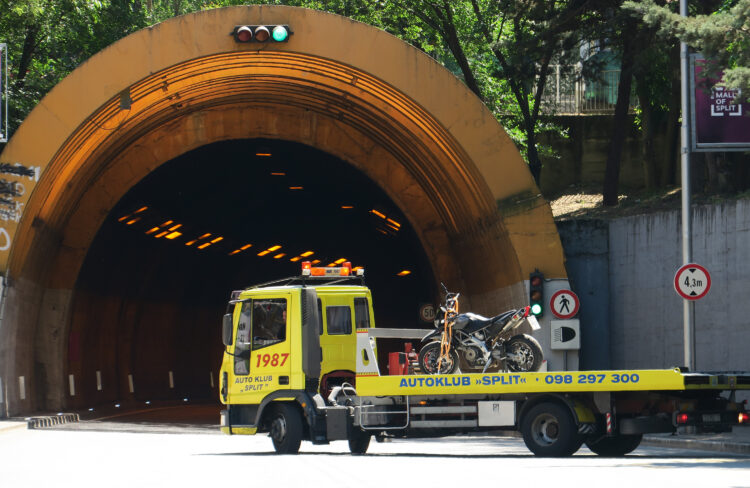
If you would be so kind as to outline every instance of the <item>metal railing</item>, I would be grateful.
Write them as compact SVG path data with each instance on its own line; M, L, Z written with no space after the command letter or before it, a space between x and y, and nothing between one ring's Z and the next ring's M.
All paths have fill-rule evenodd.
M592 79L583 78L580 67L566 67L559 65L552 65L552 73L548 76L541 106L544 113L552 113L562 115L603 114L614 113L619 83L620 70L607 70L599 72L596 78ZM629 112L637 106L637 98L631 94Z

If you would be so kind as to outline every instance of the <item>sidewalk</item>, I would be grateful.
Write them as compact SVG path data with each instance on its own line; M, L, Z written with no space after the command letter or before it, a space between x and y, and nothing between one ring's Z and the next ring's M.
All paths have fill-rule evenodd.
M27 429L28 422L18 419L4 420L0 419L0 434L13 430L20 429Z
M750 455L750 426L739 426L733 428L732 433L708 434L651 434L645 435L641 445L683 448L746 455Z

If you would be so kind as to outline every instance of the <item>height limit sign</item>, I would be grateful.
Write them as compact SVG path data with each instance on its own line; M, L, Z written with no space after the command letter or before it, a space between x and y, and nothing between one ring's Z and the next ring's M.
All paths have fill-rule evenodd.
M689 263L679 268L675 275L674 284L676 292L683 298L689 300L697 300L704 297L708 292L711 286L711 280L709 272L703 266L693 263Z

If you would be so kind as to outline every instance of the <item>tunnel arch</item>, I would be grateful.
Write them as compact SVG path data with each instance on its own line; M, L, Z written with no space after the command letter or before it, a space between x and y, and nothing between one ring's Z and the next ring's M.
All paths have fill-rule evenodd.
M93 237L112 208L129 189L158 166L189 151L214 142L254 137L293 141L318 148L357 167L381 187L400 208L416 231L437 278L460 286L474 310L487 313L507 304L524 301L523 281L535 267L554 277L565 278L562 251L552 216L515 147L487 109L461 82L423 53L380 30L334 15L291 7L246 6L212 10L179 17L128 36L88 60L50 92L26 119L0 156L0 160L39 168L39 182L26 184L23 217L4 226L10 244L0 255L7 283L2 329L4 353L1 365L4 378L32 378L22 399L16 382L8 382L10 410L24 411L66 405L66 378L63 369L75 282ZM228 33L236 24L287 23L295 31L288 44L236 44Z

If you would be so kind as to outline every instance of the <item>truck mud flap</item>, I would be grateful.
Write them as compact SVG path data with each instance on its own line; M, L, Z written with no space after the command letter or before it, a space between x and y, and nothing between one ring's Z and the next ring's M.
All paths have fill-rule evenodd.
M623 435L630 435L652 433L671 433L676 430L670 419L665 416L655 416L651 417L621 418L619 421L619 433Z

